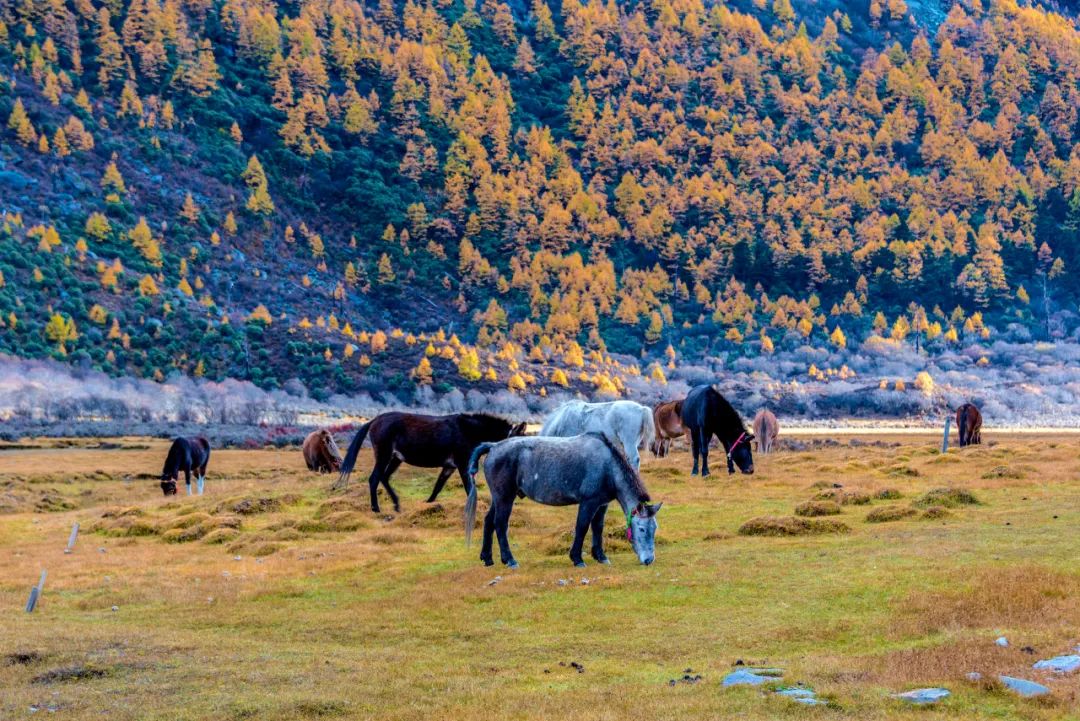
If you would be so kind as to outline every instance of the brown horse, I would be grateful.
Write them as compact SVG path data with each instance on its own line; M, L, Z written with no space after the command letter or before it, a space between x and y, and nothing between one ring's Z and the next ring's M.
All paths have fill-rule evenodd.
M335 486L344 488L355 465L359 451L366 437L370 435L375 457L369 483L372 512L379 512L378 487L381 483L392 500L395 511L400 511L399 498L389 484L389 478L402 462L425 468L442 468L428 502L434 502L451 474L457 469L467 492L472 485L467 473L468 462L474 449L483 442L493 442L524 434L526 423L514 424L504 419L481 413L473 413L432 416L399 412L387 412L380 415L359 428L341 465L341 474Z
M682 400L660 403L653 410L654 423L656 430L656 436L649 448L655 457L666 457L670 450L672 439L684 437L687 432L681 418Z
M981 438L982 416L978 408L974 404L965 403L956 410L956 420L959 436L959 445L962 447L975 444L981 444Z
M342 461L342 457L333 435L327 429L320 429L309 434L303 442L302 451L308 470L323 473L332 473L340 471Z
M758 450L763 454L767 454L771 452L779 432L779 424L777 418L770 410L763 408L756 415L753 421L753 430L758 442Z

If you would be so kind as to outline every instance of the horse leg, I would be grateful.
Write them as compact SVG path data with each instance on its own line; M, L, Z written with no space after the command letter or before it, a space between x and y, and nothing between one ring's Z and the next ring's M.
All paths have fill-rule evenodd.
M193 495L191 483L191 471L190 467L184 470L185 474L185 478L188 497L189 496Z
M696 429L691 431L691 441L693 460L692 476L698 475L699 469L698 471L700 447L699 435Z
M441 492L448 478L454 470L454 466L444 466L441 470L434 487L426 503L433 503Z
M586 500L579 503L579 510L576 522L574 539L569 554L571 560L576 567L586 567L582 557L582 550L585 537L597 508L596 503Z
M372 512L377 513L381 512L378 500L378 489L381 479L383 470L388 464L388 459L376 452L375 462L369 478L370 502Z
M205 480L206 466L204 465L197 469L197 489L199 495L203 495L204 491L204 484Z
M492 554L492 547L494 528L495 508L494 497L493 502L485 516L483 530L483 540L480 558L486 566L490 566L494 565Z
M605 503L600 505L596 510L593 515L591 523L592 541L592 548L591 555L597 561L604 564L610 563L603 550L603 536L605 517L606 512L609 505Z
M699 429L699 444L702 461L701 474L703 478L709 475L708 460L709 445L711 438L711 433L707 433L703 427Z
M514 495L509 495L507 499L500 499L495 506L495 514L494 521L495 531L499 541L501 561L510 568L517 568L518 564L512 554L508 538L508 524L515 498Z
M394 507L395 512L400 512L400 505L398 496L389 484L389 478L402 463L402 459L395 454L390 460L381 477L381 481L384 487L391 499Z

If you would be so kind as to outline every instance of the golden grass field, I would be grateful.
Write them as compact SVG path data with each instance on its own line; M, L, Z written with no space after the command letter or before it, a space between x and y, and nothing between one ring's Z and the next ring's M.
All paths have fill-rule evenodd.
M367 449L349 495L329 494L330 477L307 473L298 450L214 451L204 497L163 500L156 479L167 447L161 440L123 439L116 449L95 449L92 442L41 442L42 448L0 452L0 719L22 719L55 710L56 719L164 719L722 719L1075 719L1080 717L1080 674L1051 679L1030 669L1033 661L1065 653L1080 643L1080 452L1075 436L1002 436L984 431L984 446L938 454L936 437L905 435L758 457L756 475L728 477L716 452L712 478L690 478L686 451L642 464L653 499L664 500L655 565L640 567L622 539L618 513L609 515L609 565L573 569L566 555L575 510L518 503L510 531L521 569L485 568L464 544L460 520L464 494L455 476L435 508L424 503L436 472L404 467L393 480L403 499L403 514L377 517L366 510ZM738 534L742 522L764 515L785 516L836 482L840 514L809 519L844 523L850 532L785 538ZM785 669L785 683L805 682L828 704L807 708L757 687L721 688L721 680L737 660ZM943 487L970 491L979 501L931 518L911 504L926 491ZM1053 689L1049 697L1022 700L993 682L968 682L971 671L1041 680ZM889 694L928 685L947 687L953 695L933 707L910 707ZM50 572L38 610L28 615L22 608L43 567ZM75 520L83 526L74 554L62 553ZM689 670L702 681L669 685ZM876 500L883 489L896 489L900 499ZM869 513L900 520L868 523ZM1002 634L1011 640L1007 649L993 643Z

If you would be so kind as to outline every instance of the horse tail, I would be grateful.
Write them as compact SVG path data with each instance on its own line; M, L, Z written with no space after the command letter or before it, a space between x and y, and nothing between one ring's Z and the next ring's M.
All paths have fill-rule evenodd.
M639 434L639 444L643 444L643 448L650 448L656 439L657 430L653 412L646 407L642 407L641 420L641 426Z
M475 522L477 503L477 486L476 479L480 458L489 452L491 448L496 443L486 442L478 445L471 454L467 471L471 483L466 502L464 512L465 535L467 545L471 545L471 537Z
M335 487L343 487L348 483L349 477L354 468L361 447L368 433L372 421L368 421L359 428L349 447L346 455L342 462L338 481L335 483Z
M960 409L958 423L959 443L961 447L965 446L967 422L969 408L969 404L964 404Z

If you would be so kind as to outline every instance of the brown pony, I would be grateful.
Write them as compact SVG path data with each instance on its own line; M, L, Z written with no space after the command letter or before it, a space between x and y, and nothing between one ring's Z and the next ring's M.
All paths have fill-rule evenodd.
M663 402L654 408L653 413L656 436L649 448L655 457L666 457L670 450L672 440L686 435L686 428L682 425L681 412L683 400Z
M974 404L965 403L956 410L956 420L959 436L959 445L962 447L975 444L981 444L981 435L982 417L978 408Z
M437 416L387 411L361 426L352 441L341 466L336 488L344 488L355 466L360 449L366 437L370 436L375 458L369 481L369 486L372 512L379 512L377 489L381 483L393 502L395 511L400 511L399 498L388 482L390 477L402 462L415 466L441 469L428 502L434 502L453 471L458 470L466 491L471 489L471 480L466 473L470 457L476 447L485 442L493 442L524 434L526 423L516 424L501 418L481 413L467 413Z
M756 415L753 421L753 430L758 442L758 450L763 454L767 454L771 452L779 432L779 424L777 418L770 410L763 408Z
M320 429L309 434L304 441L302 448L304 458L308 469L322 473L336 473L340 471L342 461L342 457L333 435L327 429Z

